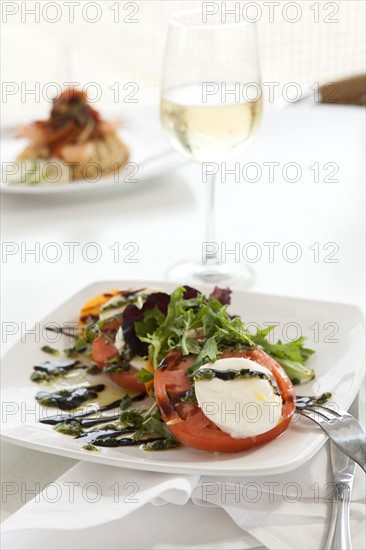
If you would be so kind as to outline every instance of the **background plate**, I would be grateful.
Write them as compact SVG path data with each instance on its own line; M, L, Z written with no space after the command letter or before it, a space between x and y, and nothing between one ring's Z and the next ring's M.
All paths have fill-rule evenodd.
M313 456L326 440L326 436L310 420L295 418L290 427L283 435L268 444L243 453L233 454L212 454L184 447L173 450L147 453L137 448L101 448L99 452L93 453L81 450L81 442L56 432L50 427L37 422L38 409L33 397L40 387L29 380L33 365L46 358L39 348L49 342L44 340L43 329L47 323L55 322L62 326L77 320L78 313L84 303L93 296L109 289L147 286L171 291L175 288L173 284L141 281L105 281L93 284L83 289L52 312L36 326L34 332L30 331L4 356L2 370L2 437L9 442L42 451L82 460L91 461L117 466L161 472L184 473L197 473L211 475L242 475L251 476L275 474L292 470L300 466ZM349 305L234 291L231 311L241 315L246 323L277 324L274 338L292 339L302 334L308 337L308 346L317 350L309 363L316 371L318 377L310 383L296 388L299 395L318 395L325 391L331 391L333 395L332 401L341 408L347 409L355 398L363 378L364 330L363 316L357 308ZM54 346L60 348L70 346L70 342L60 340Z
M15 139L13 135L16 129L15 125L2 126L2 133L1 147L2 167L1 191L10 194L51 194L88 193L108 190L117 191L136 186L162 173L175 165L186 163L186 159L174 152L165 138L161 125L158 110L146 109L137 110L126 115L110 115L104 117L111 120L121 118L122 124L119 134L128 147L130 152L129 164L118 173L105 176L97 181L86 181L78 180L71 183L49 183L32 185L19 183L10 183L4 175L4 163L14 162L17 156L27 144L27 140Z

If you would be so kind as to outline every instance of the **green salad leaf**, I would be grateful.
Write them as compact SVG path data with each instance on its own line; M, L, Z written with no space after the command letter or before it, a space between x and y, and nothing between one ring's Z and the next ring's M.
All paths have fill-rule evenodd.
M266 336L274 329L274 325L261 330L257 330L256 334L252 336L253 341L278 362L282 366L293 383L297 383L306 382L312 380L315 376L315 371L305 366L305 363L315 351L304 347L305 337L301 337L295 340L285 343L280 340L275 343L270 343Z
M315 377L314 371L305 366L306 362L314 352L304 346L305 338L302 337L290 342L284 343L279 340L275 343L271 343L267 337L275 326L270 326L253 334L246 328L242 320L238 316L232 317L228 312L227 305L223 305L214 297L207 297L199 293L195 298L184 299L185 287L178 287L171 295L166 316L157 308L147 311L143 320L135 323L136 334L140 340L149 344L149 355L155 369L161 361L172 349L180 349L183 355L197 355L190 371L191 376L203 364L215 361L225 349L233 349L244 350L259 347L280 363L294 383L306 382ZM142 371L140 377L142 382L151 379L151 375Z
M139 382L143 384L151 381L154 377L154 373L149 371L143 367L135 374L134 378L136 378Z

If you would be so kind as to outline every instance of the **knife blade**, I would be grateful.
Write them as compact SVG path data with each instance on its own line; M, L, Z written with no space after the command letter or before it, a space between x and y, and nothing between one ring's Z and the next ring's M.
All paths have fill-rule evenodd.
M356 465L354 461L348 457L331 442L330 443L331 459L333 475L334 491L334 500L333 500L331 521L326 544L324 550L351 550L352 546L350 532L350 504ZM357 418L359 412L358 395L349 409L350 414Z

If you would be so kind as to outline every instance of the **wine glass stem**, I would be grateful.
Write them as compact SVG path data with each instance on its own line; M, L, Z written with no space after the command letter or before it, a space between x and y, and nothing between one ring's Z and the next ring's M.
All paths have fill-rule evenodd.
M216 191L217 179L216 174L212 174L208 177L207 188L207 196L206 219L206 252L203 258L204 262L210 265L220 264L218 253L218 244L216 241Z

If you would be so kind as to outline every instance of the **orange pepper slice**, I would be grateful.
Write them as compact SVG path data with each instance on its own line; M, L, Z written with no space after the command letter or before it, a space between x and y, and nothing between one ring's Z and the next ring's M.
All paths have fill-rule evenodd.
M120 294L121 290L111 290L105 293L102 293L94 297L87 302L85 304L82 309L80 313L79 320L79 327L81 328L87 324L87 318L92 315L99 315L101 307L106 303L113 297Z

